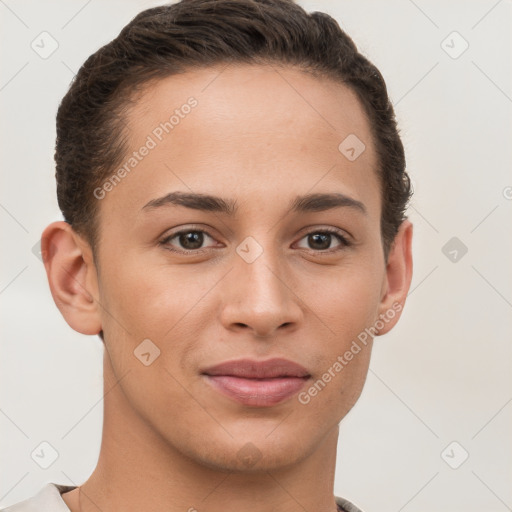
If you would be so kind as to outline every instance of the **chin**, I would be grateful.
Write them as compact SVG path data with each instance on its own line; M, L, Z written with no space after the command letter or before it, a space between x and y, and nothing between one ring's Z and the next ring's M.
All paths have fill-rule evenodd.
M293 466L308 456L314 447L309 450L305 450L305 445L297 435L287 436L288 442L282 442L283 434L287 433L284 431L272 441L268 438L268 433L252 436L247 432L243 441L235 439L214 440L210 437L211 443L203 447L200 452L195 445L192 453L187 454L197 462L213 470L249 474L286 469L289 466Z

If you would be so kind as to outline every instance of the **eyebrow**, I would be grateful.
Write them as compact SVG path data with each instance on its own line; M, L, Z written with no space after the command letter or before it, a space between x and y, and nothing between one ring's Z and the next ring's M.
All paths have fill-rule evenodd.
M206 194L194 193L175 191L150 201L141 209L146 210L152 210L166 206L181 206L197 210L222 213L231 216L237 215L237 204L236 200L228 199ZM352 208L366 215L367 211L363 203L344 194L338 193L313 193L296 197L291 203L287 212L295 212L302 213L323 211L343 207L347 207Z

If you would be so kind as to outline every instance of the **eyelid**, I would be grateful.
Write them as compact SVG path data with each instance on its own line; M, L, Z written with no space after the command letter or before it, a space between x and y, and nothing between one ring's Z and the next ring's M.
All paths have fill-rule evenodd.
M205 228L198 225L190 225L179 229L176 231L166 232L159 240L159 245L165 246L167 249L180 254L192 255L201 253L209 250L211 247L190 250L175 248L170 249L167 245L170 245L170 240L182 234L193 232L200 232L213 240L217 241L215 237L211 235L209 231Z
M319 233L324 234L326 233L335 236L338 240L340 244L338 248L334 248L322 250L305 249L316 254L331 254L342 250L349 247L353 244L349 238L344 231L338 228L330 227L322 227L312 226L314 227L309 227L308 231L299 238L299 241L312 234L317 234Z
M338 228L331 227L309 226L303 229L308 229L308 231L301 235L298 240L299 242L306 237L312 234L325 233L335 236L338 240L340 245L336 248L321 250L305 249L316 254L330 254L341 251L346 248L350 247L352 243L346 235L346 232ZM166 234L160 239L159 244L166 247L170 251L191 256L203 253L213 247L208 247L190 250L173 248L171 249L167 247L170 240L182 234L192 232L200 232L213 240L216 240L207 229L197 225L191 225Z

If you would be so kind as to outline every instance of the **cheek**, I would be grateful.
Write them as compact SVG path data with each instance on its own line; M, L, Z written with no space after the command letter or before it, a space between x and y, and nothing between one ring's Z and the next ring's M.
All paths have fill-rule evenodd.
M362 260L351 262L332 273L317 276L317 279L311 280L311 286L306 296L308 296L307 302L311 304L311 310L316 313L323 324L322 328L336 346L341 349L339 345L358 335L363 330L374 322L377 316L380 300L383 272L377 263L362 265Z
M371 354L372 338L369 331L378 317L378 308L380 301L382 270L372 271L370 267L364 268L355 265L342 270L336 275L324 280L318 280L310 295L311 310L318 313L318 320L311 321L319 326L315 332L314 357L319 364L315 367L319 370L314 377L313 387L305 390L306 394L302 402L321 413L323 407L332 407L332 414L339 416L347 413L359 396L365 381ZM378 264L372 268L379 269Z
M108 277L102 280L100 299L105 309L103 317L106 327L116 328L115 324L122 324L134 339L149 337L153 336L159 338L167 331L172 328L173 324L183 313L189 298L194 296L194 287L192 283L188 287L184 285L179 269L170 272L168 268L147 264L141 259L124 257L122 264L110 266L105 272Z
M308 421L317 425L319 429L324 428L326 424L333 425L340 422L352 408L357 401L362 391L366 378L370 357L371 341L367 346L360 345L357 353L353 355L351 360L347 361L343 356L345 352L339 354L340 360L335 359L325 366L325 371L311 380L309 384L297 397L301 413Z
M317 330L314 345L311 349L313 358L319 363L315 365L316 372L309 384L298 397L298 401L303 407L302 412L319 424L323 420L333 424L340 421L350 410L359 398L365 382L369 365L372 345L372 336L366 331L375 321L379 300L374 281L358 277L350 280L347 276L342 285L326 287L312 309L321 312L323 337Z
M110 354L116 354L116 365L119 371L130 365L137 365L137 361L133 359L133 352L143 340L150 339L161 351L160 363L169 361L168 347L172 346L172 361L179 362L184 354L195 348L195 340L199 340L201 331L212 318L211 312L205 313L204 308L209 308L208 294L222 276L222 272L196 273L187 272L179 266L156 264L145 264L138 259L125 257L121 265L112 266L105 273L109 278L102 280L100 299L102 306L102 319L106 342L111 346Z

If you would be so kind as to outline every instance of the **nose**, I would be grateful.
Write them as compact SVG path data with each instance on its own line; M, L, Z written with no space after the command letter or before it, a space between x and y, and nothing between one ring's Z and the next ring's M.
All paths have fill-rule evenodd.
M262 254L254 261L249 263L237 254L234 255L234 267L223 283L222 296L224 300L221 315L221 320L225 328L232 331L250 331L256 337L271 337L281 330L294 331L299 325L303 316L300 299L294 290L293 281L290 270L286 268L286 263L281 261L269 250L264 249Z

